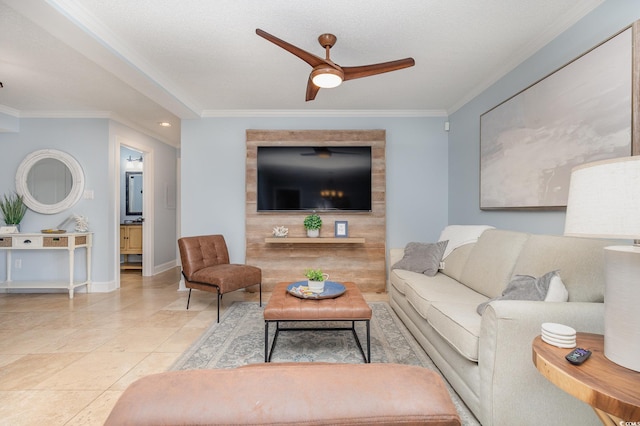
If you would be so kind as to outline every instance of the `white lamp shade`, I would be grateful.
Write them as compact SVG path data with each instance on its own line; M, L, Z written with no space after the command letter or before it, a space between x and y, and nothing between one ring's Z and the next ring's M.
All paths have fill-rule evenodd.
M640 239L640 155L590 163L574 168L571 176L565 226L565 235L572 236L624 239ZM604 297L604 354L609 360L631 370L640 372L640 315L636 315L640 296L640 287L637 282L637 278L640 273L640 248L632 246L613 246L605 248L606 257L605 268L606 275Z
M564 234L570 236L625 239L640 239L640 156L632 156L590 163L576 167L572 171L570 183Z

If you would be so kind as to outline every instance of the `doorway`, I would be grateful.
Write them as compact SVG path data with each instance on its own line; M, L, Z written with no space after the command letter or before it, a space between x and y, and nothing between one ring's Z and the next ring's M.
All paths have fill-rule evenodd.
M141 275L143 267L143 227L144 219L143 210L144 188L143 182L144 168L144 160L143 153L124 146L121 146L121 171L124 165L124 179L121 173L120 198L120 271L129 273L136 272Z
M119 187L117 228L116 233L119 237L118 256L118 277L122 273L146 276L152 276L154 271L153 258L154 237L153 232L153 191L145 188L153 188L153 150L120 139L118 146L119 159L118 178ZM122 279L119 280L118 288L122 285Z

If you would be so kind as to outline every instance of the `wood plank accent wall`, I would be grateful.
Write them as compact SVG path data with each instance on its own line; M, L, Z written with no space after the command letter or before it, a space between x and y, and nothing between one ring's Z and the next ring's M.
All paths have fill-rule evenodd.
M290 282L304 280L304 270L310 268L319 268L330 275L330 280L339 282L350 281L355 283L363 292L385 292L386 189L385 140L385 130L246 130L246 263L262 268L264 291L271 291L277 282ZM300 238L306 238L303 220L310 212L257 212L257 146L372 146L372 212L356 213L334 212L318 212L323 221L320 238L334 237L334 220L347 220L349 237L364 238L365 243L337 243L328 240L326 244L300 242ZM292 243L266 243L266 239L271 237L274 226L284 226L288 228Z

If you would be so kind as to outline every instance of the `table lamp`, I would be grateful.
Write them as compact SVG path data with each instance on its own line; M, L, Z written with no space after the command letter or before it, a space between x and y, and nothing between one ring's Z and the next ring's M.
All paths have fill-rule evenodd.
M639 243L640 237L640 156L632 156L589 163L573 168L571 176L564 235L572 236L599 238L628 239L634 240L634 245L612 246L605 247L605 269L604 354L610 360L626 368L640 372L640 247Z

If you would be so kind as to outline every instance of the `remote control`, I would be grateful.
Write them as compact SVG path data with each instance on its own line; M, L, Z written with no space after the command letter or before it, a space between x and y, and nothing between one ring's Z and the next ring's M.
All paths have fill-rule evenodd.
M591 351L581 348L576 348L570 353L564 357L572 364L576 365L580 365L590 357Z

